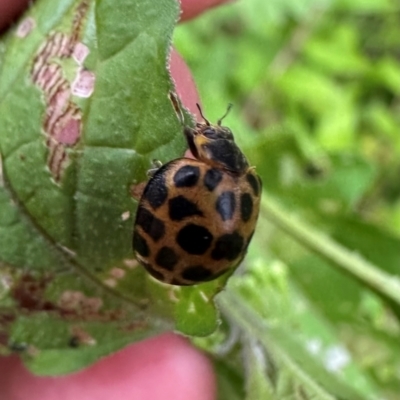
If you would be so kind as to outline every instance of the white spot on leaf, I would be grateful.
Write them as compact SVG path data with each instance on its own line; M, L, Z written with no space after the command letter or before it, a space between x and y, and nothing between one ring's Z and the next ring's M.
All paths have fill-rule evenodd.
M73 82L71 87L72 91L72 94L78 97L86 98L90 97L93 92L94 88L95 80L95 76L93 72L82 69L78 70L78 71L74 81Z
M122 222L123 221L125 221L129 219L130 217L130 213L131 212L127 211L125 212L121 215Z
M100 298L95 297L91 297L89 298L85 298L83 305L89 312L98 312L101 308L103 305L103 300Z
M7 292L10 290L14 282L12 277L9 273L5 272L0 272L0 293L4 291Z
M29 35L30 32L36 27L36 23L34 19L31 17L27 17L19 24L17 29L16 32L16 36L22 38L24 38Z
M80 304L84 297L84 293L77 291L73 291L67 290L61 294L59 301L59 305L63 308L69 309L73 309L77 308Z
M205 301L204 302L208 303L209 301L209 299L206 294L202 291L199 292L201 298Z
M119 268L112 268L110 272L111 277L116 279L120 279L124 277L125 275L125 271L123 269Z
M350 361L350 356L347 350L344 347L336 345L338 346L332 346L326 350L324 361L325 366L328 371L334 372L338 372L346 366Z
M315 355L319 354L322 348L322 343L320 339L316 338L314 339L310 339L310 340L306 342L306 347L309 352L314 355Z
M71 332L74 338L76 338L79 344L82 344L92 346L96 344L97 343L95 339L86 331L80 327L76 326L71 328Z
M61 308L71 310L75 310L81 312L90 312L88 313L98 312L103 305L103 301L97 297L86 297L84 293L79 291L73 291L67 290L62 293L58 302L58 304Z
M176 286L172 286L168 292L168 298L173 302L178 302L179 300L179 296L178 296L181 291L181 288Z
M112 288L116 287L117 283L118 282L114 279L110 278L106 279L103 282L105 285Z
M78 65L82 65L84 61L90 52L89 48L87 46L80 42L79 42L75 44L72 55L73 59L77 62Z
M331 346L326 349L327 350L323 349L323 345L321 340L317 338L307 341L306 346L307 350L313 355L322 357L325 368L329 371L334 372L338 372L346 366L350 361L350 356L348 352L344 347L337 345Z
M136 268L139 264L137 260L135 259L124 259L123 262L125 266L129 269L132 269Z

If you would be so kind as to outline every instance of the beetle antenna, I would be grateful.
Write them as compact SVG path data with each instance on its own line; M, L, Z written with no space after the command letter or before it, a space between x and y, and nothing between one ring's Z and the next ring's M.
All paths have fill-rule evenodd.
M227 109L224 115L217 121L217 125L220 126L222 122L222 121L229 113L233 106L232 102L231 104L230 102L227 107Z
M202 110L199 104L197 102L196 105L199 111L201 116L208 126L212 125L210 123L205 117L202 112Z

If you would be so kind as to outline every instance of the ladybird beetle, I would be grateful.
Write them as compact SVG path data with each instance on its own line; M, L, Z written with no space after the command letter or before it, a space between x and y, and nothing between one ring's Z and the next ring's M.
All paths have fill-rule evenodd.
M231 105L216 125L210 123L203 115L199 105L197 105L204 122L196 124L195 128L185 127L184 132L189 147L195 159L181 158L173 160L154 171L142 194L137 211L133 237L133 247L138 260L154 278L171 285L193 285L214 279L241 263L253 235L259 212L261 189L261 181L235 142L231 129L221 125L222 120L229 112Z

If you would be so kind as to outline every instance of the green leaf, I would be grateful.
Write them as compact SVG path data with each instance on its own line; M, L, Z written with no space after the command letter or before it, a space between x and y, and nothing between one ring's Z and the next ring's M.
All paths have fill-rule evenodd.
M342 24L332 31L332 26L324 26L325 30L311 39L305 46L305 54L308 60L334 74L347 77L361 76L368 71L368 62L361 53L358 42L358 32L350 25Z
M376 170L365 158L353 153L334 152L329 154L322 152L319 146L308 149L308 141L289 132L280 132L272 132L267 136L260 138L252 145L246 147L246 153L252 154L252 162L257 166L257 170L264 182L268 182L268 191L275 196L279 196L280 200L292 206L296 206L314 213L316 210L322 213L350 212L370 188L376 176Z
M342 88L338 87L333 80L316 70L309 69L306 65L299 64L288 70L286 74L279 78L277 83L279 88L289 99L295 103L301 104L308 111L314 114L322 115L330 111L331 107L336 107L341 103L344 94Z
M1 45L0 92L0 282L5 282L0 288L0 351L21 350L29 368L37 374L59 374L74 371L130 343L173 328L192 335L207 335L215 329L218 320L212 298L222 287L224 279L196 288L174 288L154 281L134 260L131 246L133 223L137 202L130 194L132 186L146 180L146 172L154 158L166 162L183 154L185 145L181 127L169 97L174 90L167 66L172 32L179 15L179 8L176 0L122 0L116 5L112 0L65 0L58 2L38 0L15 28L9 32Z
M379 81L381 81L383 85L394 93L398 95L400 94L400 78L399 73L400 69L400 65L398 61L392 58L386 57L388 58L384 58L378 62L374 70L374 74Z
M281 229L306 248L328 261L339 270L349 274L354 278L370 288L377 294L397 307L400 307L400 282L392 275L380 269L371 262L360 255L355 253L331 239L326 235L306 223L297 216L292 213L288 214L271 199L264 196L262 200L262 212L264 216Z
M359 395L344 384L333 375L329 375L318 361L312 358L300 344L294 336L284 328L279 327L275 324L268 324L258 315L256 309L251 305L251 301L247 300L235 290L232 292L226 292L218 298L218 303L221 307L249 337L254 337L262 344L265 350L274 355L282 368L286 369L301 388L300 391L305 393L309 396L315 396L321 399L326 399L345 398L351 400L362 399ZM265 386L262 392L266 393Z
M243 379L241 375L228 364L227 358L223 359L218 359L218 358L214 360L214 367L216 371L217 379L218 396L218 400L242 400L245 396L243 388Z
M356 0L352 1L342 0L338 0L337 3L337 7L339 10L346 11L361 12L359 13L365 12L386 13L395 10L395 4L390 0L382 0L378 1L372 0Z

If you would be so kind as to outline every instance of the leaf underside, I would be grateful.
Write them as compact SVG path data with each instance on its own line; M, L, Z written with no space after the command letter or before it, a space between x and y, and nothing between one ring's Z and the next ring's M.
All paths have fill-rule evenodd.
M0 353L20 351L29 368L37 374L62 374L81 368L101 357L130 343L169 329L177 329L186 334L206 335L216 328L216 313L212 299L222 283L217 281L193 288L168 287L153 281L135 261L131 247L132 228L137 202L129 195L133 186L145 180L152 159L165 161L182 156L184 149L182 130L169 97L174 88L168 69L170 40L179 11L176 1L122 0L116 5L111 0L54 2L42 0L35 3L18 25L3 38L4 51L0 68Z

